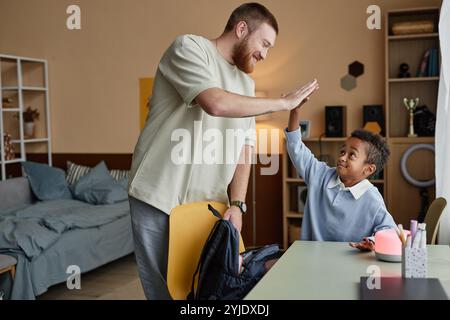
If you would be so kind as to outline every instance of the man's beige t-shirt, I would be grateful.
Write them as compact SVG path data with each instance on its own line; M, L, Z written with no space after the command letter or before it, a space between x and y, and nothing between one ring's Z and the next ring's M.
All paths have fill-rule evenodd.
M176 205L200 201L216 201L228 203L227 188L232 179L244 144L254 146L256 138L254 117L242 118L231 118L213 117L207 114L200 106L196 105L194 99L204 90L216 87L234 93L247 96L254 96L254 82L248 75L226 61L220 54L212 42L205 38L193 35L185 35L177 38L167 50L160 61L154 83L153 94L150 103L150 111L145 127L140 136L134 151L129 182L129 195L153 206L168 214Z

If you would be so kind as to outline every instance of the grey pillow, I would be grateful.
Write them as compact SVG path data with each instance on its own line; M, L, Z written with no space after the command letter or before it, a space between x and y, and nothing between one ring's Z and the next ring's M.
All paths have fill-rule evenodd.
M73 185L74 184L83 176L89 173L89 172L92 168L91 167L77 164L70 161L66 161L67 166L67 170L66 181L67 179L69 185ZM129 170L125 170L111 169L113 170L109 170L109 172L113 178L117 180L117 181L121 181L129 176Z
M109 172L113 177L115 179L120 182L121 181L124 179L128 178L129 174L129 170L125 170L111 169L113 170L109 170Z
M72 195L68 186L65 176L65 172L61 169L44 164L32 162L23 162L22 165L34 195L40 200L72 199Z
M109 174L106 164L102 161L95 167L90 170L89 173L80 178L71 188L73 194L76 199L92 204L112 204L116 202L123 201L128 199L128 195L124 187Z
M83 176L87 174L88 174L91 169L91 167L76 164L70 161L67 161L67 174L66 179L68 183L68 184L72 186L74 184Z

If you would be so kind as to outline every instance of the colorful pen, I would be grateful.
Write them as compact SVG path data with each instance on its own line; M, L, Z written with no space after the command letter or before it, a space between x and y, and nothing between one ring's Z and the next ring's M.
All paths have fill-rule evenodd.
M414 237L417 231L418 221L416 220L411 220L410 223L410 232L412 240L413 243Z

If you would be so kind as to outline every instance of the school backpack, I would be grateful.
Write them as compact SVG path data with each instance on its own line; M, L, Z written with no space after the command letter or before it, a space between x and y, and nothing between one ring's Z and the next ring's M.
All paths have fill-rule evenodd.
M202 250L198 265L193 277L191 287L191 291L187 297L190 300L238 300L244 298L267 271L266 264L267 261L279 257L280 253L278 245L274 244L246 251L242 254L242 266L240 269L239 241L240 237L238 231L229 220L223 220L220 214L209 204L208 209L219 219L215 224ZM194 287L195 281L198 275L198 284L196 290Z

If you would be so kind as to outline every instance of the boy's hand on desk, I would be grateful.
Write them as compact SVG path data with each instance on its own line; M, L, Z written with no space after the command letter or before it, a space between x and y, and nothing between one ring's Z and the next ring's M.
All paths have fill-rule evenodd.
M373 251L374 249L374 242L369 239L370 238L365 237L362 241L358 242L350 242L349 245L354 248L356 248L362 251Z

